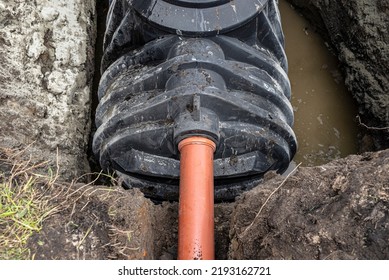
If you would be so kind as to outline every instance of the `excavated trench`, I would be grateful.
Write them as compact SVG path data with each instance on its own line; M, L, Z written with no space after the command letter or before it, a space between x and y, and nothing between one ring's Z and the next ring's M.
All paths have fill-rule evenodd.
M280 1L289 62L289 74L292 84L292 102L296 118L294 127L300 146L294 162L304 164L287 180L272 173L265 177L265 183L240 197L233 203L220 203L215 206L215 242L217 259L373 259L389 258L389 218L388 152L341 158L367 148L358 147L362 133L355 118L361 111L345 88L343 78L338 67L339 63L329 51L328 46L336 51L329 41L325 42L314 32L315 28L309 24L285 1ZM72 213L71 222L79 226L74 229L67 229L65 237L83 236L87 232L82 252L63 242L64 237L45 248L33 247L37 257L44 258L79 258L81 253L84 258L169 259L176 259L178 207L177 203L165 202L155 205L136 190L124 191L119 189L111 198L97 192L86 193L73 209L67 210ZM98 39L96 53L96 62L99 56L107 6L106 1L98 0ZM91 165L99 170L93 158ZM95 75L95 91L99 76ZM98 239L103 247L95 246ZM378 126L385 126L385 123L374 123ZM57 246L62 252L53 251ZM93 103L94 109L97 103L96 98Z
M387 129L389 122L387 94L389 69L387 52L389 39L384 27L388 24L387 14L389 7L386 1L354 0L319 1L313 0L292 0L315 25L309 24L284 0L280 2L289 62L289 74L292 84L292 103L295 115L295 131L300 145L293 164L303 163L289 178L271 173L267 174L263 185L241 195L234 203L217 203L215 210L216 258L222 259L389 259L389 151L356 155L360 151L380 150L388 147ZM61 9L56 8L57 3L12 1L8 4L0 5L2 15L0 41L3 47L0 51L1 70L0 134L2 142L8 147L17 148L28 146L27 153L39 156L37 161L50 160L53 171L59 165L61 179L69 181L89 170L84 158L89 128L88 112L92 105L92 120L97 103L96 93L99 79L99 59L108 1L96 0L97 20L92 2L61 1ZM28 245L36 259L176 259L178 206L175 202L152 203L137 190L124 190L120 187L107 188L108 180L100 180L101 186L59 183L53 190L51 204L61 206L62 210L46 219L41 230L29 239ZM96 63L92 100L89 99L89 82L91 77L93 58ZM101 171L90 149L87 155L92 171ZM98 23L95 57L91 45L96 34L94 22ZM314 33L317 27L326 42ZM340 63L332 56L327 47L339 58ZM357 107L352 96L359 102ZM343 87L345 81L349 92Z
M346 88L339 67L339 62L329 48L328 44L315 32L315 28L285 0L280 0L280 9L286 42L286 49L289 65L289 76L292 87L292 104L295 115L294 129L299 143L299 149L289 169L292 170L299 162L303 166L317 166L358 152L358 132L359 128L355 118L358 114L356 102ZM154 239L153 258L171 259L176 257L177 219L177 203L159 203L155 207L155 224L150 225L158 237ZM219 260L234 256L234 253L229 253L231 241L230 230L230 223L233 210L236 205L231 203L217 205L215 211L216 235L216 256ZM97 21L96 63L93 92L92 117L98 103L97 96L98 83L100 76L100 61L102 54L102 43L105 26L105 19L108 8L106 1L97 0ZM96 171L100 171L99 166L92 154L89 154L92 168ZM173 234L168 233L173 229ZM92 132L96 128L92 126ZM240 258L245 258L243 254Z

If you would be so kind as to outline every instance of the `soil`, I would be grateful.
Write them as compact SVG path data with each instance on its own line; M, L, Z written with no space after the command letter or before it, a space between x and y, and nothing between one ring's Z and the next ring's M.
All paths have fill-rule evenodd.
M178 207L177 203L164 202L160 204L155 204L147 198L137 189L125 190L119 186L108 187L104 186L87 186L79 184L65 185L49 190L54 198L52 205L60 208L57 214L53 215L45 221L41 232L32 236L29 240L28 246L35 259L177 259L177 245ZM216 235L217 259L226 259L228 255L230 220L233 204L218 204L215 209Z
M300 168L283 183L284 178L277 176L269 180L261 186L243 195L235 204L231 220L230 234L232 239L228 258L235 259L389 259L389 150L376 153L369 153L359 156L350 156L344 159L337 160L321 166Z
M239 197L235 203L216 204L215 213L216 259L389 259L389 149L379 152L354 155L316 167L299 167L295 173L285 177L272 173L268 174L266 182ZM178 209L177 203L164 202L156 205L137 190L124 190L120 187L88 186L74 184L55 190L53 205L61 205L61 211L44 222L43 230L29 239L29 246L36 259L176 259Z
M43 230L29 239L29 246L36 259L145 259L154 258L153 210L153 204L137 191L124 191L121 187L109 188L102 186L88 186L74 185L69 188L63 187L57 194L54 204L63 206L59 213L50 217L44 224Z

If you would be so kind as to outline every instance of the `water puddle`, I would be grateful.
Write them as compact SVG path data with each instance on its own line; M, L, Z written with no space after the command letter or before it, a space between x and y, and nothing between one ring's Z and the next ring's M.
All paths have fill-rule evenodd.
M292 105L294 109L295 117L294 129L300 146L293 162L308 166L320 165L334 159L357 153L357 124L354 119L357 114L356 103L346 89L338 67L338 61L328 50L323 40L318 34L314 33L313 29L307 21L294 10L286 0L280 0L279 5L286 42L286 51L289 63L289 76L292 87Z

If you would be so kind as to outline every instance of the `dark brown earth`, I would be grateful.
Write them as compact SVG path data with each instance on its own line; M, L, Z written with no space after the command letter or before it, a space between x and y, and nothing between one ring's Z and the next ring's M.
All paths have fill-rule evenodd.
M389 259L389 149L375 153L368 153L358 156L354 155L316 167L301 167L288 178L273 174L269 174L265 183L244 194L233 203L216 205L215 211L216 245L216 254L219 259ZM166 202L156 205L146 198L137 190L125 191L119 187L83 186L75 184L56 191L54 205L61 205L62 209L59 213L46 220L42 231L30 238L29 246L36 259L176 259L177 229L177 203Z
M73 185L69 188L64 186L55 198L54 205L61 205L62 210L45 221L43 230L29 239L29 246L36 259L153 259L155 249L153 227L154 222L152 213L154 209L153 204L137 191L125 191L121 188L97 186Z
M120 187L90 186L76 184L69 186L64 185L52 191L55 198L52 202L53 206L60 206L61 210L44 222L43 230L38 234L33 235L29 240L28 246L35 259L175 259L177 246L178 204L166 202L156 205L148 199L138 190L124 190ZM217 257L221 259L227 259L229 243L229 220L232 210L233 204L221 204L216 206L215 216L216 224L216 245L218 249Z
M236 259L389 259L389 149L378 153L369 153L359 156L352 156L331 162L323 166L299 168L296 173L289 178L282 184L284 178L276 176L263 185L243 195L235 204L230 226L230 235L232 240L229 253L229 258Z

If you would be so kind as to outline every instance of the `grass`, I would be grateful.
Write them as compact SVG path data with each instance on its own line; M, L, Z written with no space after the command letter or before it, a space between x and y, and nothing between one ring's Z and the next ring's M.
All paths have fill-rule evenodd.
M26 245L28 240L31 235L41 230L43 221L52 214L56 212L57 208L50 205L50 197L44 192L53 187L58 176L57 174L49 169L46 161L35 165L29 160L23 159L23 151L19 151L2 148L0 148L0 259L4 260L11 259L29 259L33 258L29 250ZM47 168L48 174L41 174L37 171Z
M59 170L58 162L56 168L51 168L48 162L34 162L26 156L28 152L2 148L0 145L0 260L15 260L34 259L37 253L37 258L42 256L40 250L50 250L48 258L61 258L66 259L71 257L63 254L61 245L57 248L58 241L71 235L66 229L67 223L84 223L78 226L77 231L81 237L76 244L70 243L70 250L75 249L78 258L85 257L78 254L91 254L90 252L109 252L108 258L129 258L133 256L128 252L139 251L141 247L129 246L134 238L132 230L121 230L121 223L116 217L120 208L111 205L122 197L118 182L110 174L85 174L69 183L61 181L58 174ZM105 223L103 228L108 229L107 236L103 234L104 244L98 249L85 249L86 244L91 244L91 236L98 237L100 232L95 230L99 227L99 223ZM108 212L107 218L104 214L94 213L99 210L92 205L95 203L106 203ZM112 187L96 186L96 181L102 176L110 180ZM64 233L59 237L50 235L51 226L57 227L58 231ZM81 218L84 214L87 219ZM95 179L90 181L90 177ZM107 247L111 249L102 249Z

